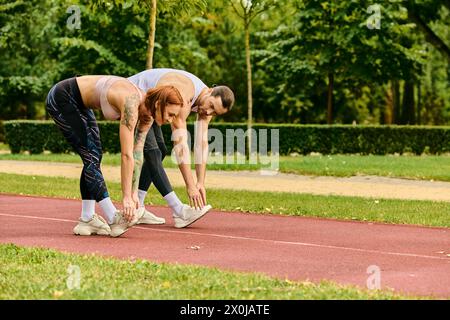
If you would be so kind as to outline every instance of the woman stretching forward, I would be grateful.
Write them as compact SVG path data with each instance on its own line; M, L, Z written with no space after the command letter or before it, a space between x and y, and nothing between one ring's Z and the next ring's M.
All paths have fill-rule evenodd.
M149 90L145 93L125 78L114 76L82 76L64 80L53 86L48 95L46 103L47 110L67 140L81 157L84 164L80 180L80 188L82 199L82 209L80 221L73 231L78 235L88 235L92 234L118 236L122 234L140 218L134 215L138 204L137 190L143 161L143 148L146 135L154 120L159 125L172 122L173 118L178 115L183 104L182 98L178 90L172 86L165 86ZM119 132L121 151L121 180L123 212L117 210L109 196L100 166L102 155L102 150L98 126L92 109L100 109L107 120L120 120ZM97 201L106 217L106 221L95 213L95 205Z

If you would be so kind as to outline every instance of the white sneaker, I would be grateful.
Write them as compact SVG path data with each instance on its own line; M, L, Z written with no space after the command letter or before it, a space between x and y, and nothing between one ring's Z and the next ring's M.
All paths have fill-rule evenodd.
M165 224L165 219L161 217L159 217L152 213L146 210L145 207L140 207L136 212L137 220L136 224L147 224L154 225ZM143 210L140 209L142 208Z
M110 235L111 229L105 220L100 216L95 213L90 221L86 222L80 219L80 222L74 227L73 232L76 235L88 236L91 235Z
M127 231L132 226L136 223L137 219L132 220L134 221L129 222L126 220L121 211L116 211L116 213L113 220L113 223L109 225L111 229L110 235L113 237L118 237Z
M209 205L204 206L203 208L199 210L192 208L184 203L182 211L181 216L174 215L175 227L178 228L184 228L190 225L204 216L212 207Z

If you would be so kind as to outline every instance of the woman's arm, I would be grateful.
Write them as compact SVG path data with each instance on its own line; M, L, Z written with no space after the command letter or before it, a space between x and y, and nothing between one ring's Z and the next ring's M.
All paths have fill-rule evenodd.
M134 130L136 126L138 118L138 109L140 101L138 94L131 94L126 97L121 110L121 116L119 133L120 137L121 151L121 183L123 199L123 212L125 217L129 222L133 219L137 203L133 199L132 181L134 165L134 158L133 154L134 150Z
M137 198L137 193L139 182L141 172L144 159L143 151L146 138L148 132L153 122L148 123L144 123L140 120L137 125L134 141L134 152L133 150L134 165L132 181L132 186L133 198Z

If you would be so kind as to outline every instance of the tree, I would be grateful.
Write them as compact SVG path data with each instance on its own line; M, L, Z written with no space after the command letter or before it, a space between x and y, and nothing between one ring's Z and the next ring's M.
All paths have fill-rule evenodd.
M326 103L326 123L333 123L336 85L340 88L340 99L345 98L345 89L363 96L368 94L364 86L370 89L373 85L386 83L390 79L398 79L413 78L415 73L419 71L423 60L422 47L414 44L409 35L414 26L406 21L407 15L403 13L397 5L386 1L381 9L383 16L381 29L367 27L367 22L369 15L366 10L370 5L369 1L323 1L307 0L298 2L298 10L292 23L288 25L283 24L269 36L269 45L261 65L274 65L282 83L279 89L291 96L298 96L305 91L310 98L314 92L319 92L319 96L311 104ZM343 109L345 105L341 102L339 107ZM319 86L327 86L321 90ZM321 92L325 93L324 100Z
M448 124L450 120L450 65L439 47L432 44L411 17L407 0L397 1L380 0L381 28L368 29L367 20L371 14L367 10L374 2L366 0L357 1L301 0L276 2L282 9L262 13L251 22L249 36L251 51L245 51L245 32L243 22L228 1L212 0L192 1L158 0L157 5L157 30L151 65L155 67L173 67L187 70L197 75L208 84L227 84L235 91L236 105L232 111L214 121L248 121L248 84L241 80L247 78L247 52L251 52L252 121L302 123L327 123L328 114L332 116L332 123L413 123L410 113L415 114L415 121L424 124ZM150 0L100 1L102 5L92 6L93 0L0 0L0 118L42 118L45 112L44 101L50 87L57 81L80 74L110 74L129 76L142 70L148 63L150 28ZM415 0L413 11L446 46L450 44L448 0ZM81 28L68 28L72 14L67 10L74 5L81 15ZM330 72L333 76L333 84L329 79ZM241 11L237 0L233 3ZM327 111L331 101L331 113Z
M250 154L252 150L252 142L251 133L253 113L252 84L252 74L250 50L250 26L252 22L257 16L273 7L276 1L264 0L229 0L232 7L238 17L242 19L245 33L245 46L246 58L247 80L248 113L248 119L247 123L248 133L248 149Z
M417 25L419 31L423 33L426 40L442 53L445 58L450 62L450 48L442 38L429 26L429 22L439 20L439 10L443 7L450 11L450 1L446 0L442 1L438 0L408 0L403 3L408 11L408 18Z
M34 119L37 114L36 100L41 100L43 92L49 88L58 71L53 68L55 61L48 54L50 48L50 39L55 36L55 30L53 26L58 8L53 7L50 0L8 1L1 0L0 5L0 103L0 118L23 118Z
M149 32L148 45L146 63L146 69L152 69L153 65L153 59L155 40L156 26L157 4L157 0L150 0L151 4L150 5L150 11Z
M178 15L182 12L188 12L194 8L198 10L204 10L206 6L206 0L185 0L181 1L173 0L159 0L159 7L157 0L136 0L132 1L126 0L113 0L114 4L125 8L132 6L145 7L149 13L149 19L148 23L149 27L146 60L146 68L150 70L153 66L153 61L155 42L157 11L171 15L173 17ZM106 6L111 2L107 0L96 0L93 4L98 5Z

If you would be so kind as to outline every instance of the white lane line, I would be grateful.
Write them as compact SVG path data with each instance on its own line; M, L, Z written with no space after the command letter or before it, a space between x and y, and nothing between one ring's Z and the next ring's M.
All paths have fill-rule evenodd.
M25 218L32 219L45 220L63 222L68 222L75 223L79 221L56 218L40 217L35 216L21 215L16 215L10 214L0 213L0 216L5 216L19 218Z
M178 234L180 233L192 235L209 236L228 239L241 240L247 240L265 242L276 244L293 245L324 248L344 250L361 252L366 253L373 253L390 255L411 257L418 258L434 259L439 260L443 260L450 261L450 259L446 258L416 254L408 253L402 253L381 251L375 250L354 248L348 247L337 246L308 243L287 241L266 239L255 238L249 237L233 236L217 234L203 233L187 231L180 231L164 230L148 227L147 228L141 227L132 227L136 229L157 231L158 232L174 233Z
M352 251L367 253L372 253L388 255L408 257L450 261L448 258L409 253L403 253L366 249L338 246L326 245L310 243L275 240L248 237L224 235L218 234L176 230L164 230L156 228L135 226L134 229L145 230L155 232L172 233L179 234L194 235L227 239L239 240L243 240L263 242L274 244L291 245L322 248ZM24 215L16 215L0 213L0 216L5 216L17 218L22 218L43 220L75 223L79 221L65 219L41 217Z

